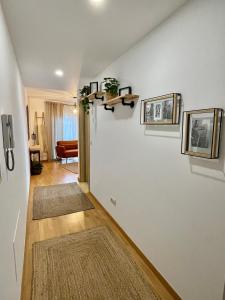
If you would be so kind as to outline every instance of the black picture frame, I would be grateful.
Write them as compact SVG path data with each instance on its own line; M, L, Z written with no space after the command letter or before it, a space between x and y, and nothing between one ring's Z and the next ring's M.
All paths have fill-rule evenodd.
M98 92L98 82L90 82L90 94L95 93L93 92Z
M209 108L207 109L203 109L188 111L184 111L183 114L182 138L181 145L181 154L198 157L208 159L218 159L220 151L220 142L222 123L223 115L224 111L220 108ZM199 134L197 141L198 141L197 145L195 144L196 138L196 134ZM200 143L201 141L202 145Z
M130 86L122 88L119 89L119 96L124 96L130 94L132 94L132 87Z

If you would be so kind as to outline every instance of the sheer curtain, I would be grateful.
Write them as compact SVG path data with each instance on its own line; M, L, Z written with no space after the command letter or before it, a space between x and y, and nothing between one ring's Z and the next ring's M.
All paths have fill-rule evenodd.
M73 113L74 108L73 106L65 105L64 104L63 111L63 140L75 140L78 138L77 125L77 118L76 114Z
M45 102L46 126L46 136L48 155L48 160L51 160L56 158L55 148L56 146L57 141L63 140L63 111L64 105L60 103L50 102Z

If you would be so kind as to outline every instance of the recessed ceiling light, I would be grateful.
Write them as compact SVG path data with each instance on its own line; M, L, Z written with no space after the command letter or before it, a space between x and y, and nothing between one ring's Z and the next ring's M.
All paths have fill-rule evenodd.
M59 77L63 77L64 73L62 70L56 70L55 73L55 75Z
M89 0L90 3L96 6L99 6L104 3L105 0Z

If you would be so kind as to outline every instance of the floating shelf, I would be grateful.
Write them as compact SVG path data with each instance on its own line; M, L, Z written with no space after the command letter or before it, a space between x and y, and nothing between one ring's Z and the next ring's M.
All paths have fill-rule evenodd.
M89 100L94 100L98 99L103 101L104 99L104 94L106 93L102 92L95 92L87 96Z
M104 101L104 94L106 93L102 92L94 92L90 94L87 96L88 100L89 98L89 103L92 104L93 104L93 100L100 100ZM82 101L85 97L82 97L81 99Z
M120 103L125 106L130 106L130 108L133 108L135 103L135 101L137 101L139 97L138 95L129 94L125 94L127 95L119 96L117 97L103 102L102 105L104 105L105 110L112 110L110 111L114 112L114 105L116 105Z

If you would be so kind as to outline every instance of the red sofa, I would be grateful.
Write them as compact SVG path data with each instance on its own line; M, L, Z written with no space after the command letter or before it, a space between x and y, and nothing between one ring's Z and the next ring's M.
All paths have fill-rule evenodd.
M61 158L60 159L64 158L68 159L66 158L78 157L78 141L76 140L72 140L74 141L58 141L57 143L56 150L57 158Z

